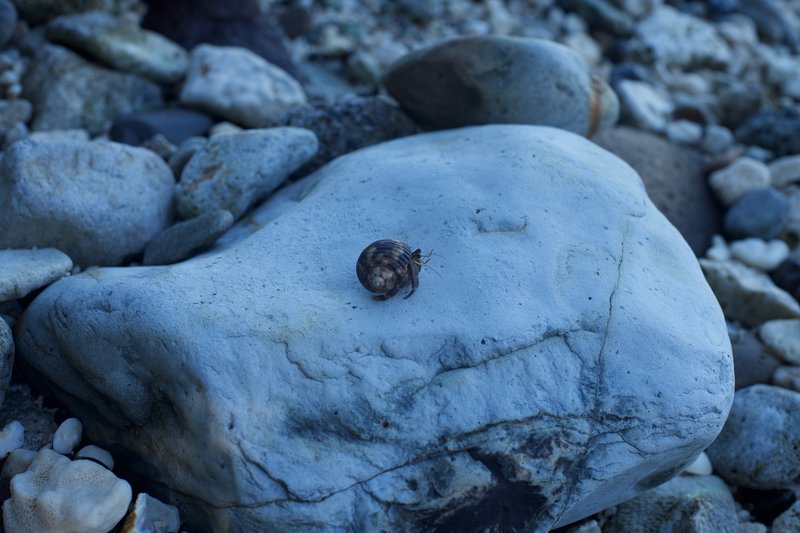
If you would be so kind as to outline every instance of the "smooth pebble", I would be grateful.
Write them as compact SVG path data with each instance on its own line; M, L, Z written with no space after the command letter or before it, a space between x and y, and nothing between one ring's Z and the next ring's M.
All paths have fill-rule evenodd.
M790 252L789 246L782 240L777 239L768 241L757 238L747 238L730 243L730 251L733 258L737 259L751 267L767 272L775 269L789 256Z
M22 447L24 443L24 427L20 422L15 420L9 423L0 430L0 459L4 458L11 452Z
M76 453L75 458L89 458L94 459L106 466L109 470L113 470L114 466L114 461L112 455L106 450L95 445L88 445L83 447Z
M773 239L779 236L785 227L789 218L790 204L785 195L772 188L767 187L752 190L741 196L730 208L724 217L724 227L727 235L733 239L738 239L750 237L758 237L764 239Z
M73 267L73 262L66 254L54 248L43 248L39 249L14 249L0 250L0 301L23 298L31 292L47 285L68 274Z
M58 427L53 437L53 450L64 455L71 453L80 442L82 437L82 423L76 418L68 418Z
M800 365L800 320L796 319L780 319L767 321L760 326L759 331L760 338L769 349L787 363Z
M763 162L747 157L740 157L726 167L712 173L709 177L709 184L715 195L724 206L730 206L745 194L753 190L770 186L770 169Z

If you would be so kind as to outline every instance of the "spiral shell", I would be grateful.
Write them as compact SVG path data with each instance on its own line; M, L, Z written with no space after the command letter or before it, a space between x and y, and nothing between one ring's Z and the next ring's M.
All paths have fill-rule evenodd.
M418 285L418 275L422 263L421 256L421 250L412 251L408 245L402 242L394 240L378 240L366 247L359 256L356 267L357 275L360 282L369 292L378 293L372 297L376 300L385 300L395 295L401 289L411 284L413 288L403 299L410 297L415 291Z

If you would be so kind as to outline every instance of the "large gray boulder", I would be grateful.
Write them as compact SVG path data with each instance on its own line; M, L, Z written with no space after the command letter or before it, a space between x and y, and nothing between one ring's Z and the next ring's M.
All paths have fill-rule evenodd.
M173 266L96 270L54 283L36 298L18 324L18 352L43 376L98 443L114 443L141 458L143 470L185 511L193 530L260 531L461 531L494 527L547 531L634 496L671 478L715 438L727 415L733 396L732 357L724 318L687 244L648 199L639 178L630 167L589 141L562 130L529 126L485 126L409 137L368 148L339 159L274 196L203 255ZM355 278L355 261L364 246L378 238L395 238L437 253L422 270L420 288L412 298L375 302Z

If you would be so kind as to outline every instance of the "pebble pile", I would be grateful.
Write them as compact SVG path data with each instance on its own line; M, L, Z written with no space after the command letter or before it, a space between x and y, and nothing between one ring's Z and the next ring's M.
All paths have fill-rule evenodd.
M589 138L636 169L652 201L688 242L724 316L735 365L735 393L727 421L713 444L684 462L680 443L675 443L676 471L662 472L636 497L602 511L591 508L566 525L561 515L546 518L571 533L689 530L700 532L783 533L800 531L800 107L800 4L789 0L433 0L229 0L221 7L211 0L0 0L0 436L2 525L8 533L202 531L208 524L186 523L184 502L143 475L118 443L104 441L102 431L89 432L65 405L33 398L30 390L52 402L58 386L39 372L53 361L31 361L26 311L54 282L79 275L97 280L99 286L122 270L156 281L176 274L159 268L199 257L213 258L272 223L303 199L319 197L314 170L337 168L339 156L421 132L490 124L524 124L558 128ZM478 234L527 230L528 219L499 219L469 208ZM74 367L63 377L83 390L106 390L108 383L85 380L98 369ZM373 486L371 497L410 506L411 484L400 497ZM94 311L133 320L142 310L99 304ZM130 354L131 390L144 370ZM101 415L110 421L138 416L109 409ZM575 165L560 160L552 176L568 175ZM314 523L318 531L337 529L332 516ZM489 478L510 466L485 462ZM718 371L721 392L730 378L722 364ZM191 304L204 305L206 294L198 289ZM288 516L286 530L304 530ZM233 522L230 531L247 531L246 524ZM575 267L569 253L565 253L565 270ZM471 348L452 348L468 359ZM383 356L394 358L389 340ZM308 218L294 223L313 228ZM405 195L401 183L392 194Z

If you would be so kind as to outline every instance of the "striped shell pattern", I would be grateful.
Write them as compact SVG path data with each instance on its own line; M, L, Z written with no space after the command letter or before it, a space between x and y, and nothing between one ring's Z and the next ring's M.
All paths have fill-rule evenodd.
M412 251L408 245L402 242L394 240L379 240L371 244L364 249L358 259L356 267L358 279L365 288L374 293L373 299L378 300L388 299L395 295L401 289L411 284L413 289L403 298L411 297L418 285L418 276L421 265L421 253L419 249Z

